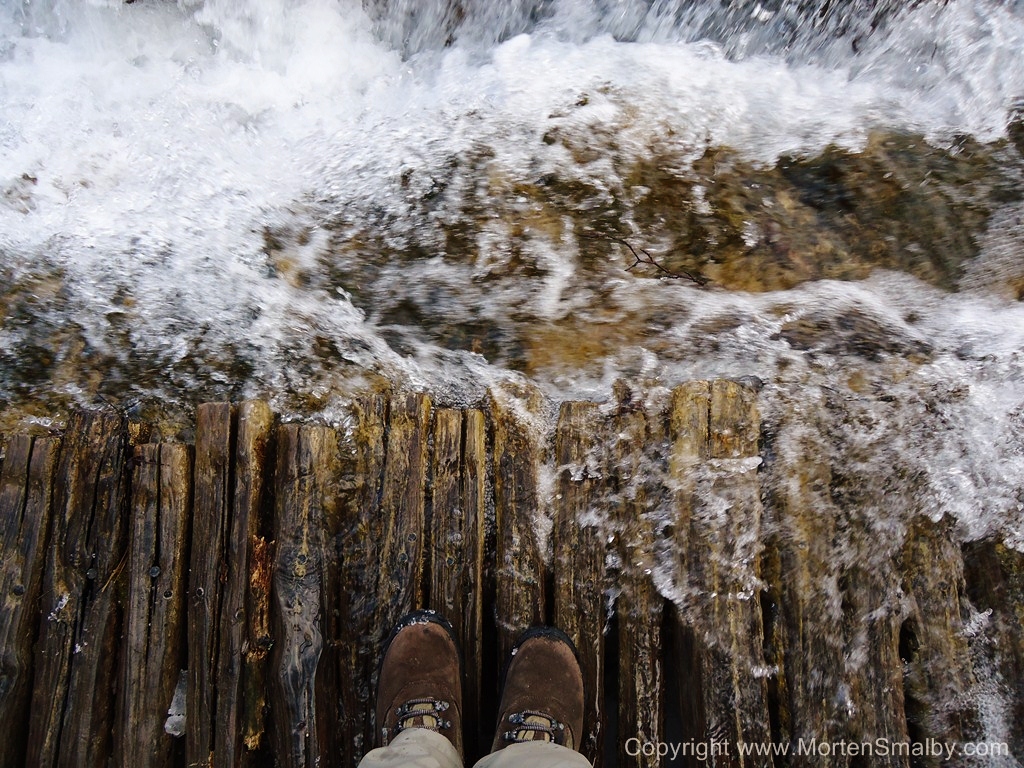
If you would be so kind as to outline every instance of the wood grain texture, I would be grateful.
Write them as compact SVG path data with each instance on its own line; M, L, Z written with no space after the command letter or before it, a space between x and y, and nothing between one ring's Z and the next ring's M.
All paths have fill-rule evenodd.
M597 768L602 762L604 711L604 688L603 684L605 559L604 536L599 526L602 516L599 511L605 503L605 461L603 439L603 420L597 404L566 401L561 407L555 438L555 460L558 473L558 491L554 503L553 555L554 567L554 620L557 627L566 632L577 647L584 683L585 699L583 732L580 736L580 750Z
M379 572L379 554L384 522L379 510L383 484L389 397L379 394L358 399L353 406L353 427L350 445L352 457L349 471L344 474L344 491L341 504L341 529L335 541L340 553L338 592L332 601L340 622L337 655L340 711L337 724L339 760L342 765L355 765L372 746L373 676L378 660L382 635L374 623L377 612L376 592Z
M508 657L518 635L530 626L544 623L546 599L544 592L545 567L535 531L535 518L539 514L538 467L539 447L524 424L492 397L494 502L496 530L495 582L495 610L498 633L498 656L502 661Z
M277 543L272 581L272 613L275 639L270 683L274 704L276 762L284 768L313 768L320 765L322 753L318 730L318 700L322 702L322 693L318 693L318 669L323 651L325 532L325 522L336 515L337 494L338 448L336 433L330 428L287 424L278 429L274 538Z
M733 745L769 743L771 736L760 605L761 504L758 478L756 392L732 382L685 384L674 392L669 422L673 444L670 466L677 499L677 533L680 553L681 603L678 608L682 634L692 642L692 656L686 661L697 686L699 701L684 702L682 707L691 719L691 725L700 735ZM734 748L729 757L730 764L741 766L770 766L771 757L743 756Z
M484 490L486 454L483 413L472 410L439 409L434 414L432 463L430 481L432 520L430 527L429 606L450 621L463 654L463 712L475 713L480 711L479 691L482 659L482 627ZM481 735L471 719L464 726L464 746L467 754L477 754Z
M259 571L253 556L258 537L266 476L269 472L267 452L274 418L269 406L261 401L245 401L237 407L232 442L232 468L229 474L230 502L226 536L220 554L223 559L218 570L227 577L220 587L215 677L216 703L214 738L214 753L222 764L235 766L242 763L246 751L257 748L261 739L264 700L263 671L259 667L265 655L265 635L250 634L249 613L266 611L265 605L254 605L266 594L258 585L255 594L251 589L250 576Z
M135 447L133 463L131 517L128 553L128 588L117 720L113 758L116 765L130 768L141 766L168 768L174 764L176 745L163 726L186 656L184 643L189 527L191 508L191 452L187 446L172 444L148 444Z
M815 739L831 742L845 738L846 706L842 675L821 675L821 669L839 670L844 667L843 599L840 588L841 554L836 551L838 510L831 496L832 474L826 446L820 442L820 425L810 421L814 428L799 431L800 437L776 457L772 471L788 480L771 484L777 489L770 501L775 515L775 532L766 540L765 575L767 588L762 599L765 619L766 663L778 671L767 679L777 710L777 739L784 742ZM793 767L814 768L821 764L818 755L794 754L790 757Z
M119 596L126 552L128 487L127 434L123 420L118 414L107 411L76 412L69 418L55 481L53 531L44 580L41 627L37 651L26 766L80 766L84 768L104 768L110 753L116 696L122 608Z
M659 757L626 748L627 739L656 744L665 741L664 680L662 627L664 600L655 587L652 576L658 542L652 513L657 509L661 495L652 466L653 457L644 457L644 447L665 437L658 417L649 426L646 414L638 410L626 410L614 416L608 441L610 481L613 485L609 508L618 529L617 548L621 562L618 580L620 591L617 600L619 663L619 719L618 758L620 766L658 766ZM676 681L681 688L686 681Z
M413 394L397 397L392 401L389 417L385 467L379 514L382 520L382 536L380 550L376 624L378 633L384 638L401 617L413 609L425 607L424 590L426 477L428 461L427 442L431 405L430 398L424 395Z
M0 617L0 734L0 766L19 766L24 764L33 668L32 650L39 630L39 603L52 510L53 473L60 442L54 438L16 436L8 442L0 476Z
M216 765L215 738L219 710L217 679L219 667L221 605L223 598L222 582L226 578L227 560L224 549L229 546L232 482L232 407L225 402L200 405L197 412L194 476L194 500L188 598L188 672L186 734L187 761L190 768Z

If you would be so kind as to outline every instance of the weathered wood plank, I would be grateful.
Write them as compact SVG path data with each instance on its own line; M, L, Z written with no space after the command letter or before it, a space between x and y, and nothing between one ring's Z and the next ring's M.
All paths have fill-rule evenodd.
M840 579L840 586L843 596L845 646L844 651L844 672L848 694L846 698L849 716L845 725L849 740L858 742L882 740L890 744L910 742L905 715L903 688L903 665L899 655L899 638L902 619L901 611L900 577L890 562L883 566L866 569L858 565L847 569ZM874 755L871 765L885 768L910 768L910 757L904 754Z
M320 631L323 637L323 650L317 668L315 681L317 742L319 747L321 768L342 768L342 754L348 746L344 742L345 736L338 727L341 717L341 690L349 684L340 667L340 661L346 654L344 634L346 630L337 596L343 589L342 563L347 554L346 519L342 497L345 484L342 479L346 467L350 468L352 461L351 451L343 451L339 433L333 429L318 427L306 440L310 442L311 461L315 469L315 520L322 530L322 586Z
M249 635L249 611L255 609L249 576L254 573L253 552L258 543L260 517L273 415L268 405L260 401L245 401L237 407L235 434L232 444L233 466L229 474L231 484L228 528L221 552L220 574L226 573L226 580L221 584L217 637L218 642L214 683L216 699L214 751L218 763L232 766L240 764L246 748L257 748L261 739L264 692L261 682L264 671L260 668L266 649L261 637Z
M904 575L904 590L910 611L900 630L900 656L903 666L904 708L908 722L908 732L918 741L934 740L945 743L983 741L982 716L972 693L978 683L973 668L965 618L969 617L962 553L954 538L952 521L947 519L938 524L922 517L912 526L900 555L900 570Z
M43 586L42 619L37 653L26 766L80 766L84 768L104 768L109 758L116 697L121 610L118 600L120 574L126 549L128 484L127 435L123 418L109 411L77 412L70 416L57 471L54 495L53 531Z
M322 753L318 728L318 669L323 649L323 595L325 551L325 520L336 515L338 456L337 436L331 428L288 424L279 428L278 437L274 538L277 543L272 583L272 599L275 642L273 656L271 684L275 704L276 744L276 763L284 768L313 768L320 764Z
M463 653L464 693L464 712L471 713L480 712L479 693L482 651L482 592L484 493L486 452L483 413L476 411L441 409L435 412L431 481L431 510L432 508L429 606L450 620ZM478 746L490 748L480 742L481 734L473 721L467 721L464 730L464 746L467 754L476 754Z
M619 663L619 719L618 758L620 766L652 767L659 765L659 757L627 749L627 739L636 738L643 744L657 744L665 741L664 720L664 678L662 660L662 628L664 600L655 587L651 574L655 557L656 535L650 513L658 502L658 491L652 487L651 468L644 465L644 446L661 441L665 437L658 418L650 427L643 411L626 410L613 417L609 446L609 481L612 485L610 510L619 531L617 538L621 560L620 593L617 600ZM678 681L681 688L689 681Z
M685 737L695 739L710 737L704 694L705 682L703 678L704 665L694 620L687 615L691 611L692 593L689 576L693 555L690 549L698 549L690 530L697 502L697 471L707 458L709 446L710 387L706 381L695 381L680 385L672 390L667 417L669 445L668 476L675 498L675 533L677 557L676 582L676 602L673 613L679 642L677 667L686 684L680 684L677 689Z
M717 379L710 384L709 431L709 457L714 458L740 458L757 456L760 436L760 419L757 407L756 392L752 385L746 385L733 380Z
M118 707L117 728L115 734L114 764L126 768L141 766L168 768L173 764L176 746L172 737L164 732L164 720L185 661L184 626L186 599L185 589L188 557L188 530L191 508L191 457L189 447L173 444L149 444L135 447L128 561L128 587Z
M605 466L604 449L601 444L603 419L596 403L564 402L561 407L555 438L555 458L558 475L558 491L554 504L554 624L567 633L577 647L586 697L580 751L597 767L601 762L603 742L604 701L603 672L604 644L604 597L605 565L604 536L598 525L603 517L600 508L603 499Z
M481 688L483 683L484 631L484 577L487 462L486 425L484 414L480 410L470 409L463 413L463 443L461 473L461 502L464 515L463 543L466 554L464 574L465 605L463 611L463 624L465 635L463 642L465 706L467 712L481 712L476 725L476 740L472 735L472 728L466 729L467 750L474 749L477 755L489 750L488 739L493 737L493 726L483 715L483 698Z
M32 650L39 627L39 601L52 509L53 470L60 442L53 438L19 436L9 440L0 475L0 733L6 734L0 741L0 765L20 766L24 764L32 678Z
M221 602L223 598L222 584L228 565L225 553L231 528L232 407L226 403L209 403L197 407L194 479L194 499L191 554L188 597L188 671L186 737L187 762L190 768L215 765L219 762L214 754L218 715L217 676L219 666Z
M696 727L705 734L727 743L769 743L771 735L763 644L762 618L757 598L760 589L761 509L756 457L757 431L755 392L732 381L715 381L711 385L692 382L675 391L670 422L673 429L672 472L677 491L678 528L686 542L680 546L684 599L681 614L685 633L693 638L701 700L696 708ZM733 750L729 758L735 766L770 766L770 757L746 757ZM706 454L709 462L698 467L697 461Z
M427 455L427 441L431 403L430 398L419 393L393 399L390 410L386 459L380 510L383 526L380 554L380 576L377 589L378 610L376 620L377 632L383 639L403 615L416 608L424 607L425 518Z
M430 532L429 603L431 608L437 611L451 622L461 646L465 633L462 609L464 604L463 585L464 552L463 545L464 514L461 505L460 475L462 446L462 412L454 409L438 409L434 414L433 437L433 450L431 466L431 497L432 523Z
M264 741L265 727L264 714L269 704L266 680L269 652L273 645L270 612L270 600L274 553L274 543L263 536L256 536L252 543L251 562L249 578L249 609L247 625L248 645L245 649L245 668L242 682L243 708L242 739L246 750L252 752L260 748Z
M339 572L339 590L335 599L342 630L338 642L338 676L340 684L340 715L336 729L339 735L338 746L342 765L355 765L373 745L372 717L373 703L372 677L378 661L381 635L374 623L377 607L376 592L379 568L379 550L384 523L379 512L385 461L385 444L389 399L383 395L375 395L355 401L352 441L354 460L343 505L341 526L336 545L343 552Z
M769 485L776 490L770 502L775 515L774 534L768 541L765 606L768 664L777 670L768 680L777 704L779 741L795 745L815 739L831 743L844 739L847 701L844 676L836 672L844 667L844 648L842 598L839 587L841 556L836 550L837 510L830 494L832 478L826 447L815 429L785 430L797 440L774 446L775 461L769 470L777 476ZM821 762L817 755L794 752L789 756L793 767L816 768Z
M991 624L989 631L978 635L971 644L978 649L978 657L1000 672L1006 687L1008 702L1007 722L1024 724L1024 554L1001 541L988 538L967 543L963 547L966 583L971 603L977 612L989 612ZM1009 749L1012 755L1024 755L1024 728L1018 727L1008 734Z
M497 625L499 659L507 659L518 635L531 626L544 623L545 609L544 580L544 564L534 528L539 506L537 467L539 447L526 426L519 421L511 411L504 408L492 394L494 499L496 528L495 583L495 609Z
M425 587L424 578L426 551L425 538L426 485L428 461L427 446L431 404L430 398L420 393L393 397L388 410L384 463L379 498L361 514L374 517L368 524L367 533L377 538L371 549L375 559L368 564L376 573L373 613L368 626L370 641L364 648L369 657L361 664L373 670L365 696L371 702L376 683L376 666L383 643L391 629L403 615L416 608L425 607ZM373 746L372 728L366 735L365 745Z

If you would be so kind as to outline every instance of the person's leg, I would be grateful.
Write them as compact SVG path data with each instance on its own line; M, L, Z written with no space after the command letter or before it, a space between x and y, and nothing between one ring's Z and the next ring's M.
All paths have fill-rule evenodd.
M359 764L359 768L462 768L462 760L450 740L438 733L427 729L409 728L398 734L387 746L376 748L365 755Z
M539 627L527 631L517 643L507 666L499 711L500 715L490 754L478 761L475 768L591 768L589 761L577 751L582 737L584 696L582 675L574 645L564 633L552 627Z
M479 760L473 768L592 768L591 763L580 753L565 746L541 741L512 744Z
M376 748L366 754L360 764L360 768L462 768L462 722L461 663L451 624L431 611L417 611L403 618L394 629L385 647L378 680L376 714Z

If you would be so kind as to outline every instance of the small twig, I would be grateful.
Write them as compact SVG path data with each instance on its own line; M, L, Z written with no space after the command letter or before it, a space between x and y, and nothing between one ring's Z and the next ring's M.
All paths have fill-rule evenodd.
M625 246L631 253L635 261L625 269L631 272L637 265L647 265L655 267L660 274L673 279L686 279L702 287L706 286L710 282L709 278L697 273L693 273L686 270L674 271L667 268L660 263L646 250L642 248L636 248L623 238L613 237L602 238L596 235L583 234L582 236L589 239L607 239Z

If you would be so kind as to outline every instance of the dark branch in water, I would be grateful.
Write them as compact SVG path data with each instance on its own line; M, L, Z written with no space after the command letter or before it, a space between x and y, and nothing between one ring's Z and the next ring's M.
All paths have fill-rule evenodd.
M635 247L623 238L613 237L607 237L606 239L616 242L628 248L635 260L625 271L632 271L637 265L647 265L655 267L660 274L671 279L686 279L701 287L708 286L710 279L698 273L693 273L686 270L674 271L667 268L660 263L646 250L639 247ZM591 239L604 239L599 236L586 234L582 236Z

